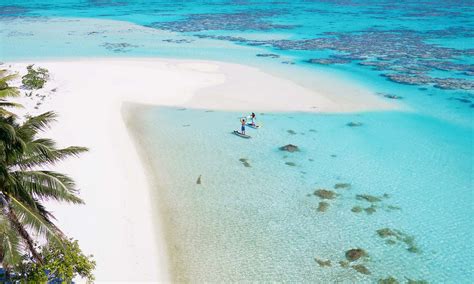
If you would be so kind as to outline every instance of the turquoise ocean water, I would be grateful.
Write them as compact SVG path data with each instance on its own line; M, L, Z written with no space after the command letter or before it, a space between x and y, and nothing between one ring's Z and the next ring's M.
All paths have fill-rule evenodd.
M154 166L167 164L168 189L157 189L156 197L165 202L158 207L164 214L174 273L181 280L203 281L242 280L272 280L288 282L372 282L392 276L401 282L423 279L430 282L469 283L473 280L474 146L473 142L474 75L474 7L470 1L94 1L0 1L0 61L93 57L144 57L151 56L219 60L249 64L305 84L321 72L363 84L388 100L395 95L412 112L384 112L341 114L270 113L257 114L263 128L248 131L254 137L249 142L229 135L241 113L145 107L136 112L144 148ZM366 275L343 263L346 250L361 247L369 256L350 265L365 265L371 274ZM312 193L321 188L334 191L338 197L322 201ZM289 143L299 145L301 152L283 153L277 148ZM376 231L389 227L393 235L383 238ZM358 195L372 195L381 201L368 202ZM349 183L351 188L334 188L337 183ZM348 122L362 122L361 127L348 127ZM319 202L326 202L329 207L323 213ZM316 260L330 260L330 265L320 265ZM202 176L202 185L196 185L197 176Z

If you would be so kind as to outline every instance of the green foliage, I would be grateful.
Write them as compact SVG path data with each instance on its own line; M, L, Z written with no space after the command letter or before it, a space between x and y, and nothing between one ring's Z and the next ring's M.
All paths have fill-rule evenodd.
M78 196L78 191L73 180L66 175L48 170L42 170L41 167L54 165L58 162L70 156L76 156L88 149L79 147L58 148L53 140L37 137L40 132L49 128L49 124L55 120L56 116L52 111L37 116L27 117L25 122L19 124L14 117L5 118L0 116L0 206L1 212L11 228L20 238L21 246L10 245L5 235L0 235L0 244L3 243L3 256L13 256L19 253L11 251L24 248L32 255L37 262L41 263L41 257L36 251L33 238L29 235L32 231L38 238L43 238L48 242L63 242L64 234L52 223L53 215L46 210L41 202L51 200L70 203L84 203ZM0 259L3 265L8 267L16 264L13 257L5 258L0 255Z
M28 65L27 68L28 73L22 77L22 83L25 88L30 90L35 89L41 89L49 78L49 73L47 69L39 67L35 70L34 65Z
M48 129L51 123L56 120L56 114L52 112L47 112L37 116L27 116L23 122L19 122L16 115L4 108L18 106L5 98L19 95L18 89L7 84L17 75L7 75L6 70L0 70L0 265L13 275L20 277L19 282L46 282L48 279L45 271L50 271L49 275L54 278L59 277L66 281L70 281L77 276L84 277L92 281L95 263L90 256L86 256L81 252L77 241L69 240L53 222L54 216L47 211L43 203L50 200L78 204L83 203L73 180L66 175L50 170L56 163L72 156L77 156L88 149L81 147L58 148L54 140L39 137L40 133ZM42 87L48 78L48 70L41 68L34 69L31 64L28 68L28 74L23 77L22 83L28 88L37 89ZM36 243L39 239L45 245L40 249Z
M16 268L20 273L19 280L23 281L39 283L58 278L69 284L74 278L78 276L83 278L90 282L94 281L93 271L95 268L96 264L91 255L87 256L81 250L77 241L77 240L69 239L71 240L64 241L62 245L56 243L52 243L42 248L41 253L44 263L43 265L32 261L26 261Z
M14 103L6 100L7 98L20 96L18 89L9 85L9 82L17 77L17 74L13 74L7 75L7 70L0 70L0 115L5 116L14 116L14 114L6 110L5 107L10 108L15 108L22 107L20 104Z

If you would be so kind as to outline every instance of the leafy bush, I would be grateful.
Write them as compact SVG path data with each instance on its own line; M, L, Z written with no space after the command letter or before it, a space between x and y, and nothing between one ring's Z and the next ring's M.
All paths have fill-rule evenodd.
M24 262L14 270L18 280L21 282L25 281L29 283L44 283L55 279L59 279L64 283L71 283L73 279L78 276L87 279L87 282L94 282L93 270L95 269L96 264L91 255L88 256L83 253L80 248L77 240L70 239L62 242L61 244L54 242L52 242L42 248L41 253L43 264L29 260Z
M35 89L41 89L49 78L49 73L47 69L39 67L35 70L34 65L30 65L28 66L27 67L28 73L22 77L22 83L25 88L30 90Z

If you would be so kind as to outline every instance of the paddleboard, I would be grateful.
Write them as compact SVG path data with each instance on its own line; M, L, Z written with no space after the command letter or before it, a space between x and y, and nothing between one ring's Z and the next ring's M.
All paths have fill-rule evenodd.
M256 128L260 128L260 125L252 125L251 123L247 123L246 125L251 128L258 129Z
M252 137L251 136L243 134L239 132L234 130L233 133L238 136L244 138L248 139Z

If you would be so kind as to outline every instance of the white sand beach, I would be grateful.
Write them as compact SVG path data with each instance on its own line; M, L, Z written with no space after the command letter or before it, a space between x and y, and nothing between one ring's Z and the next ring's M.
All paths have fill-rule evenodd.
M227 63L204 61L120 58L116 59L99 59L46 62L21 62L6 64L21 74L26 73L26 65L34 63L51 71L51 79L42 90L33 91L32 97L19 98L26 107L24 111L33 114L54 110L59 114L59 119L49 134L63 146L76 145L90 147L90 152L77 159L70 159L56 169L70 175L76 180L86 204L82 206L75 206L51 204L60 226L69 235L77 239L85 252L94 254L97 264L96 281L170 281L167 264L166 247L159 234L159 220L153 220L152 205L149 200L148 180L145 171L122 116L122 103L127 102L219 110L270 111L352 112L396 109L401 108L394 103L384 100L360 86L338 81L326 82L326 89L332 89L331 94L305 88L285 79L273 76L253 67ZM358 93L357 100L348 97L349 93Z

